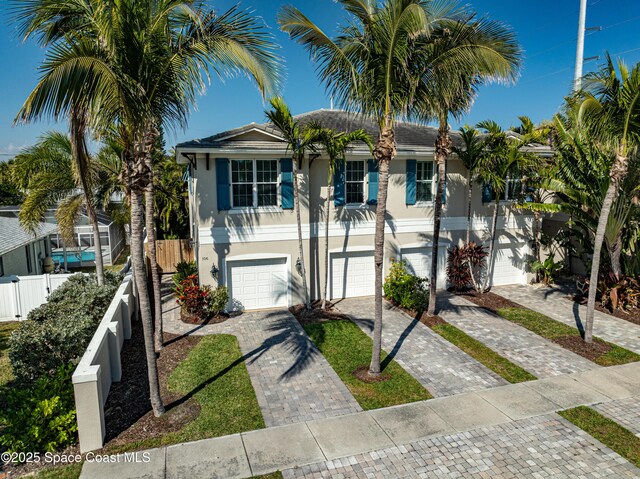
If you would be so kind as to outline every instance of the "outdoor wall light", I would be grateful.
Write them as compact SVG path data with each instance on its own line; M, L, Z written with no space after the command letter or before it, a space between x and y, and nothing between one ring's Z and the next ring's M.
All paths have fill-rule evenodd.
M298 273L298 274L302 275L302 270L303 266L302 261L300 258L298 258L295 264L296 270Z
M210 271L213 278L217 280L218 278L219 269L213 264Z

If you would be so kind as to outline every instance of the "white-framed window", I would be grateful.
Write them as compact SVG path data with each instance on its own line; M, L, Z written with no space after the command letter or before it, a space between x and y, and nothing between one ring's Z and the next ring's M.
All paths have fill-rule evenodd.
M348 204L363 204L365 201L365 193L366 163L362 160L355 160L353 161L347 161L346 166L345 184L346 202Z
M507 175L505 182L505 189L501 199L503 201L516 201L522 192L522 180L519 176L513 175Z
M427 161L416 161L416 203L429 203L434 201L434 188L435 184L434 171L435 173L434 161L431 160Z
M231 203L233 208L270 207L278 206L279 164L277 159L252 160L250 159L235 159L230 161L231 177Z

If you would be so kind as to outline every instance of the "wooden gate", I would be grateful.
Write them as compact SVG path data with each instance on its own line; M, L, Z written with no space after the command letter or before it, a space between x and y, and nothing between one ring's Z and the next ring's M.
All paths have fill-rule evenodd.
M178 263L184 261L194 261L194 252L189 240L179 239L181 240L162 240L156 241L156 251L157 261L161 274L173 273L176 271L175 266ZM145 245L148 254L148 244Z

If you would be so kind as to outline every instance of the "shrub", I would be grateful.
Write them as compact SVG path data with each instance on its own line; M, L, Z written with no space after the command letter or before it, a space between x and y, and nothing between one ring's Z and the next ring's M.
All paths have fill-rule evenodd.
M422 278L412 275L408 272L404 261L394 261L383 286L385 295L389 299L403 308L413 311L423 311L427 309L429 300L428 281L426 278Z
M208 312L210 316L214 316L219 314L225 310L228 304L229 300L229 296L227 287L222 286L217 287L219 288L214 289L209 292L208 305Z
M77 429L73 387L71 379L73 365L66 365L57 369L53 375L40 377L31 387L7 388L0 400L0 443L10 452L51 452L63 449L75 442Z
M553 256L550 256L542 262L536 260L531 263L531 269L534 273L538 273L541 277L542 282L546 285L549 285L553 283L558 272L564 267L564 263L562 261L556 262L555 261Z
M478 282L486 266L486 258L488 254L485 248L481 245L472 242L461 247L454 246L448 250L447 263L447 276L453 290L460 292L468 290L470 288L479 289Z
M49 296L49 302L33 310L28 316L28 321L22 322L9 339L9 356L16 379L21 382L32 380L46 374L50 374L61 366L74 362L85 350L99 322L102 318L114 295L120 279L120 275L108 274L104 286L98 286L94 275L74 275Z
M189 262L183 261L176 264L176 273L172 276L172 280L174 284L174 293L179 288L182 282L186 279L191 276L197 275L197 267L195 261Z
M640 308L640 280L627 276L623 276L619 279L612 273L601 275L598 285L598 292L603 306L608 308L613 311L617 309L621 310L625 310L633 308Z

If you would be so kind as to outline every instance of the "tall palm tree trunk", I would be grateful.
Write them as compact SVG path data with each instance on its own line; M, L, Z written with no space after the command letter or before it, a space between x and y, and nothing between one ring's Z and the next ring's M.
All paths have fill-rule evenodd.
M380 135L374 150L374 157L379 163L378 191L375 226L374 252L375 280L374 284L375 294L374 298L375 304L375 312L373 330L373 340L372 357L369 369L369 376L378 376L381 371L380 361L381 351L383 308L383 299L382 295L383 289L384 259L386 207L388 193L389 165L396 152L395 135L392 127L391 119L387 118L385 127L381 129Z
M615 240L609 247L609 253L611 264L612 271L616 277L616 278L620 279L623 273L622 268L621 261L622 249L623 245L622 238L622 234L620 233Z
M600 264L601 251L604 240L607 223L613 205L619 193L619 187L620 183L627 173L628 167L628 158L618 153L611 170L611 180L604 199L600 214L594 242L594 250L591 270L587 310L584 327L584 341L587 343L592 343L593 337L593 325Z
M156 243L157 237L155 227L155 189L152 181L145 193L145 217L148 245L149 262L151 271L153 307L152 311L154 320L154 347L156 351L160 351L163 346L163 331L162 308L161 285L161 278L157 261L157 250Z
M300 204L298 174L298 158L294 157L292 162L293 164L293 183L294 203L296 214L299 254L300 268L299 272L302 277L302 283L305 307L307 310L311 310L307 280L304 257L303 242Z
M469 170L467 179L468 185L468 192L467 215L467 221L466 240L466 244L469 245L470 241L471 226L472 208L472 199L473 187L471 175L471 171Z
M143 200L141 192L134 189L131 193L131 255L133 272L138 290L139 309L142 323L145 347L145 352L150 390L150 399L154 415L159 418L165 411L160 392L156 356L154 348L154 332L151 308L144 262L144 248L143 239L144 215Z
M330 222L330 206L332 198L332 176L330 173L329 178L327 192L327 197L325 209L325 242L324 275L324 282L322 302L322 309L326 309L327 296L328 292L329 272L329 231L328 233Z
M84 193L88 219L92 226L94 240L96 275L98 285L104 285L104 264L102 254L101 241L94 200L93 196L92 179L92 173L90 165L90 159L86 144L87 112L81 107L75 105L71 108L69 118L72 153L80 183Z
M541 255L540 232L540 213L538 210L534 210L534 247L535 251L534 252L536 261L541 262ZM541 282L541 274L540 270L536 270L536 283Z
M451 152L452 142L448 130L448 122L441 119L435 151L435 158L438 170L437 190L436 193L434 213L434 221L432 253L429 302L427 314L432 315L436 314L437 293L438 260L439 246L444 189L446 177L446 161Z
M493 261L495 246L495 242L497 234L497 224L499 209L499 199L496 199L495 206L493 214L491 232L491 236L488 255L487 260L487 272L482 289L482 292L488 292L490 288L489 285L493 275L494 259Z

